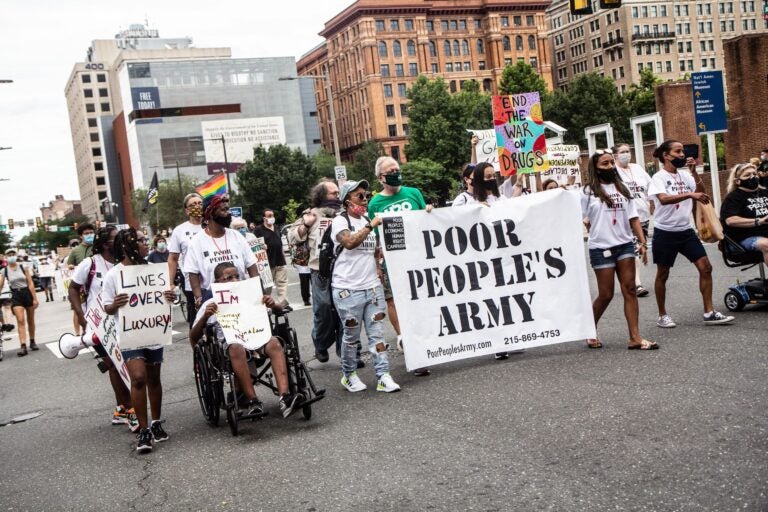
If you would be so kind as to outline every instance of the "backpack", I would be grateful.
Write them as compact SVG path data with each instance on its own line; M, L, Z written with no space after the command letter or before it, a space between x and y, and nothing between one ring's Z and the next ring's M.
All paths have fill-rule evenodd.
M318 247L319 265L319 276L329 280L332 276L335 263L344 246L340 244L336 247L331 237L332 228L330 225L325 231ZM339 214L347 220L348 228L352 232L352 225L348 214L345 212ZM369 222L368 217L364 217Z

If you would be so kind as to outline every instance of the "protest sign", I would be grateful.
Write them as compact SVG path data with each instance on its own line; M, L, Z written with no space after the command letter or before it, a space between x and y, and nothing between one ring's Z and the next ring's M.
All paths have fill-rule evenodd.
M211 287L214 299L218 308L216 316L228 344L240 344L250 350L255 350L266 344L272 336L270 323L266 306L261 302L264 294L260 281L256 279L249 279L241 281L222 283L212 283Z
M499 165L496 135L495 129L478 130L468 129L467 131L478 137L479 141L475 148L477 163L484 162L492 163L495 171L500 171Z
M122 357L121 350L117 338L116 323L115 316L107 314L104 310L100 295L98 295L90 308L85 312L85 316L87 324L87 334L95 337L107 353L128 389L130 389L130 378L124 361Z
M579 166L580 149L578 145L551 145L547 147L547 152L550 168L546 171L542 172L542 179L550 178L555 179L560 185L567 184L568 177L576 177L575 183L581 183L581 178Z
M263 237L255 237L248 240L247 241L256 259L258 272L265 290L274 286L271 270L269 264L265 241Z
M121 349L125 350L157 345L170 345L172 340L172 324L171 305L166 299L163 292L169 288L168 267L165 263L125 266L119 269L118 284L118 293L129 294L129 303L119 309L117 332L117 339Z
M539 92L526 93L504 96L493 96L492 105L494 124L497 140L497 148L501 174L505 176L514 175L519 173L526 174L540 172L547 170L549 166L544 129L544 125Z
M42 278L47 278L54 277L55 269L55 265L46 263L44 264L38 264L38 276Z
M405 344L405 359L408 370L467 358L595 337L581 222L582 217L578 195L559 190L545 194L533 194L497 203L492 206L470 205L465 207L382 214L382 236L386 262Z
M63 299L68 299L68 289L74 269L70 269L64 265L63 267L56 271L54 275L54 279L58 294Z

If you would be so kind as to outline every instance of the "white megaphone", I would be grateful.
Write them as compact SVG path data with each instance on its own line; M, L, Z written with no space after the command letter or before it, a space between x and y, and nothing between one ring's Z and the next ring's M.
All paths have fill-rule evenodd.
M96 337L94 333L86 332L82 336L78 336L68 333L63 334L60 338L58 342L59 349L63 356L68 359L74 359L78 354L81 349L94 346Z

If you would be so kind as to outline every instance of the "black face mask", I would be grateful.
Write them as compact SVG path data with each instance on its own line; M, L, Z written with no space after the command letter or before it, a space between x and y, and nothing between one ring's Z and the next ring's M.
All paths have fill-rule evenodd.
M597 169L596 171L598 179L602 181L611 182L613 181L616 174L616 168L612 168L610 169Z
M212 219L214 221L221 226L226 228L230 226L232 219L232 214L228 214L224 216L213 216Z
M491 191L495 191L497 187L497 184L495 179L491 179L489 180L485 180L483 181L483 185L485 189Z
M759 178L759 182L760 186L767 188L768 188L768 175L764 175L766 176L762 176Z
M681 158L674 158L671 160L671 164L677 169L677 168L681 168L685 166L687 158L683 157L679 157Z
M324 200L320 205L320 207L325 208L331 208L337 210L341 209L342 205L342 204L341 200L337 199L332 199L334 200Z
M759 184L759 180L757 176L752 176L751 178L745 179L740 180L739 186L749 190L753 190L757 189Z
M393 173L384 175L385 183L390 186L402 186L402 174L398 172L399 173Z

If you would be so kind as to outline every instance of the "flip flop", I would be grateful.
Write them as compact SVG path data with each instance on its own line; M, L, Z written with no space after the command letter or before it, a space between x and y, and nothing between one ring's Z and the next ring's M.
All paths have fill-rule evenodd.
M602 343L597 339L588 339L586 340L588 348L593 349L598 349L603 347Z
M655 350L659 349L659 345L657 343L649 341L650 340L643 339L640 344L634 345L628 345L628 350Z

